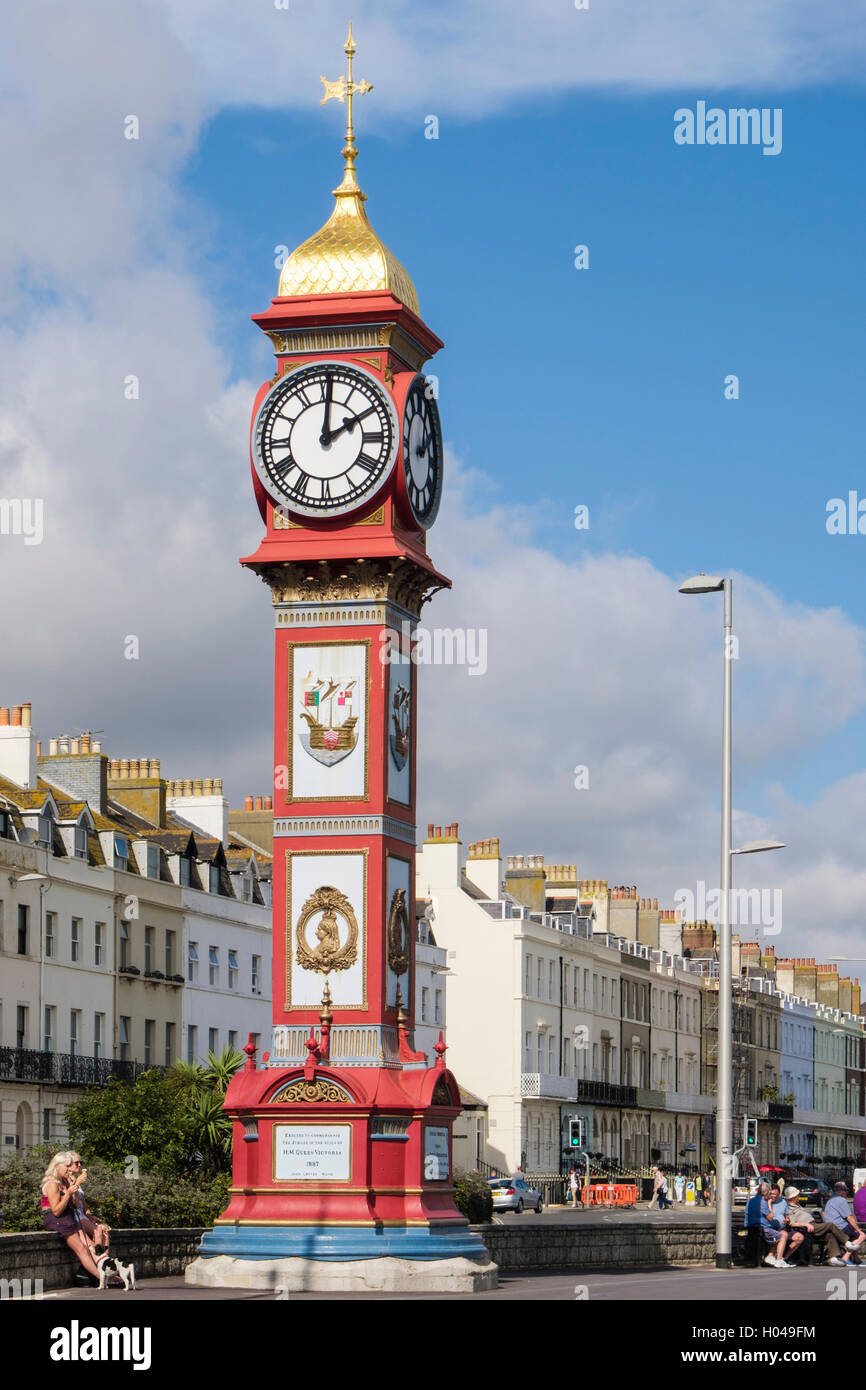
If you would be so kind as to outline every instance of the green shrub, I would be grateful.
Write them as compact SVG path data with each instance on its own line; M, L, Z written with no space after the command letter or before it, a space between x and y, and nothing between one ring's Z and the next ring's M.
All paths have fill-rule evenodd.
M171 1227L208 1227L227 1206L231 1175L224 1172L212 1177L197 1176L177 1177L154 1169L132 1178L81 1149L88 1175L83 1191L91 1209L111 1226L122 1228ZM6 1231L36 1231L45 1229L41 1211L41 1180L56 1146L42 1145L18 1154L0 1171L0 1208L2 1212L2 1229Z
M489 1222L493 1214L493 1201L490 1185L479 1173L455 1170L454 1176L455 1186L455 1206L473 1224Z

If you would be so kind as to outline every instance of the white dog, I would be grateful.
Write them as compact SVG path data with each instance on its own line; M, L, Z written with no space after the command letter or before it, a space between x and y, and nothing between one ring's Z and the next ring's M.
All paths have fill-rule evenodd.
M107 1288L109 1278L116 1276L121 1280L125 1291L135 1290L136 1286L134 1264L125 1265L117 1258L106 1253L96 1258L96 1262L99 1273L99 1289Z

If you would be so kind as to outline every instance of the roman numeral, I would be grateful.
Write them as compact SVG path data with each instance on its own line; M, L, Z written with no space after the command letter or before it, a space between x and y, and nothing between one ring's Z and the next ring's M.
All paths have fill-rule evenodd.
M292 485L293 491L306 496L307 486L310 481L310 476L298 469L298 477Z
M322 500L330 501L332 498L330 487L330 481L326 478L322 480Z
M355 462L357 466L361 467L368 473L374 472L378 467L378 460L369 457L363 452L361 452Z
M364 433L363 438L365 444L370 444L381 445L383 441L383 433L381 432Z

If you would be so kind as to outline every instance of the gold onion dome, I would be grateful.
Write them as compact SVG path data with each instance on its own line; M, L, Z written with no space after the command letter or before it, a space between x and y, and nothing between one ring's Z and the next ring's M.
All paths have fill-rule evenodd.
M282 267L278 291L279 296L326 294L387 289L417 314L418 302L414 286L406 270L375 233L364 210L365 195L358 185L355 170L356 147L352 122L352 96L372 90L372 83L352 81L352 60L355 50L350 26L345 52L348 58L348 76L329 83L323 76L325 91L322 104L333 98L347 102L346 142L342 151L345 167L342 182L334 191L335 207L324 226L295 250Z

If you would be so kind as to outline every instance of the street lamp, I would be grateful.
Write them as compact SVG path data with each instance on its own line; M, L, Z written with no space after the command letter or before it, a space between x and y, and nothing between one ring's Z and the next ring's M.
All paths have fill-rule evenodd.
M718 1029L716 1133L717 1172L720 1178L716 1211L716 1268L730 1268L732 1228L733 1068L732 949L730 910L732 867L732 855L785 847L774 841L756 841L734 850L732 846L732 582L730 577L721 578L700 573L680 585L679 592L689 595L722 592L724 596L723 700L721 826L721 865L719 943Z

